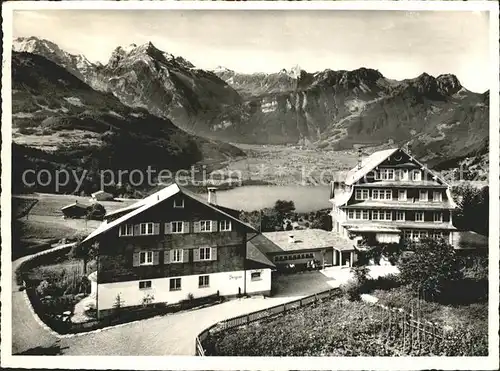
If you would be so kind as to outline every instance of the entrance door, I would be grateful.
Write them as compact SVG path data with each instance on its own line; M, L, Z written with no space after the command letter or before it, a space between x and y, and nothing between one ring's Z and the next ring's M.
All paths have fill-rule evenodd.
M341 260L342 266L350 266L350 253L348 252L342 252L341 257L342 255L342 262Z

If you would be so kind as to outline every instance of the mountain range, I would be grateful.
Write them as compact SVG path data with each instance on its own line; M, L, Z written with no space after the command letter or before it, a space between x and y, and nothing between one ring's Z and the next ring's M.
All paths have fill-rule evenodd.
M455 166L457 162L470 156L484 156L488 151L488 137L489 93L474 93L462 86L456 76L449 74L434 77L424 73L415 78L397 81L386 78L377 70L365 68L349 71L327 70L311 73L298 67L273 73L241 74L222 67L209 71L196 68L191 62L160 50L151 43L115 48L106 64L89 62L84 56L67 53L49 41L32 37L15 39L13 46L14 50L38 54L61 66L98 92L115 96L123 105L142 109L175 125L188 133L222 141L252 144L300 144L319 149L339 150L359 146L374 146L409 142L412 151L431 166Z
M207 164L223 162L227 159L245 155L243 151L229 144L193 135L180 129L166 118L155 116L143 108L133 108L123 104L112 94L95 90L68 70L40 55L13 51L12 62L13 184L17 191L23 189L22 175L25 170L48 170L52 176L46 186L38 184L37 190L71 192L75 191L78 179L84 178L83 187L79 190L89 193L100 188L100 171L105 169L113 171L115 183L127 183L130 179L126 173L123 178L118 177L119 171L129 172L139 170L146 175L149 168L155 172L151 174L153 182L158 172L165 169L172 170L185 169L201 161ZM66 170L72 174L68 182L57 189L55 175L57 170Z

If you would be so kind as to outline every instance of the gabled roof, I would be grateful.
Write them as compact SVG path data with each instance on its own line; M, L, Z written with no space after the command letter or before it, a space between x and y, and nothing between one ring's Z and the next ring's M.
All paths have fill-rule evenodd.
M375 152L361 161L360 167L356 166L348 172L345 183L348 185L351 185L355 183L366 175L386 159L398 150L398 148L394 148L392 149L384 150Z
M441 181L443 184L448 185L444 180L428 168L417 159L409 153L403 148L395 148L391 149L385 150L375 152L366 158L361 161L361 167L356 166L348 172L345 182L346 185L352 185L358 181L379 165L390 156L399 150L409 156L411 160L418 164L421 168L428 172Z
M130 219L153 207L177 194L182 194L195 200L236 222L246 227L253 232L257 232L254 228L215 206L203 200L199 197L195 197L193 193L180 187L175 183L174 183L130 206L138 205L134 209L111 222L104 222L85 239L82 243L86 242L105 232L106 232L120 225Z
M64 210L76 207L79 208L86 209L90 206L76 202L73 203L68 205L61 208L61 210Z

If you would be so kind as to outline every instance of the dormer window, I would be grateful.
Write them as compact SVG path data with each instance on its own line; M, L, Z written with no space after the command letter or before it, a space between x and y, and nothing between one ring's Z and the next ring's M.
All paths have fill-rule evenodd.
M184 208L184 199L174 199L174 208Z

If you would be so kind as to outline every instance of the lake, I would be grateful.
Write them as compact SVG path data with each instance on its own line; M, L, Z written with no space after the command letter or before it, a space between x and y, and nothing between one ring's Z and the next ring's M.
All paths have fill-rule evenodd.
M330 186L326 185L312 186L308 186L292 185L288 186L264 185L251 185L238 187L228 190L217 190L217 204L238 210L252 211L274 206L276 200L282 200L293 201L297 212L309 212L327 208L331 208L331 203L329 202ZM207 193L203 195L207 198Z

